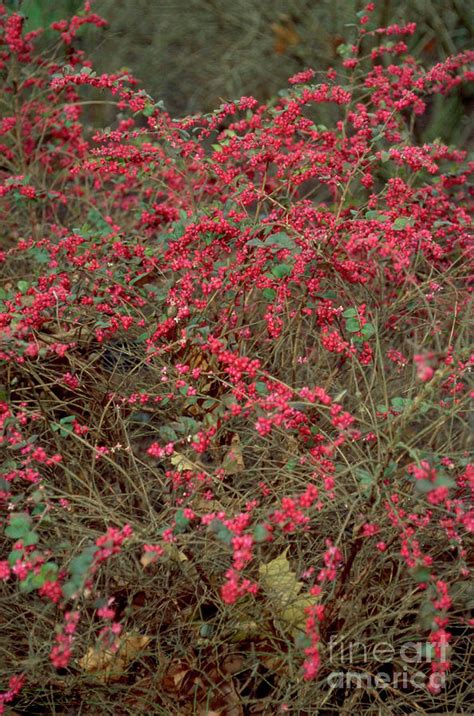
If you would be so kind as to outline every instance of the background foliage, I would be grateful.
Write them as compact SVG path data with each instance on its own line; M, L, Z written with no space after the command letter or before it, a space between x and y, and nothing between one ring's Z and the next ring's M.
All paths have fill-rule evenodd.
M365 4L356 0L221 0L96 0L93 7L109 21L109 27L99 33L92 29L83 35L84 48L99 71L110 72L122 67L130 68L154 99L162 100L172 115L178 116L199 111L210 111L223 102L248 94L264 101L285 86L288 77L308 66L320 71L340 64L339 45L353 33L355 15ZM410 51L422 61L432 63L468 48L472 40L474 25L471 2L467 0L384 0L377 3L375 14L378 26L415 21L418 29L409 44ZM468 123L466 115L472 107L473 92L465 87L448 98L435 98L431 111L420 122L421 141L432 141L438 137L447 142L464 143L468 141ZM79 0L10 0L10 6L20 7L28 17L27 29L35 29L72 14L80 5ZM89 113L95 125L112 120L112 115L103 106Z

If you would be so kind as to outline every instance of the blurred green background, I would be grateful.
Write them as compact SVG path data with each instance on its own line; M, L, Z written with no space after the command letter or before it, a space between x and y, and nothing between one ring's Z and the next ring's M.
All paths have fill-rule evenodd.
M212 110L224 101L251 94L262 101L284 87L289 76L308 66L323 70L340 62L337 48L340 43L353 37L356 14L367 4L357 0L94 0L93 9L108 19L109 27L104 30L85 28L77 42L91 54L98 71L113 71L127 67L141 80L146 91L157 100L162 100L173 116ZM418 26L415 36L409 39L410 50L429 64L472 46L474 15L472 0L377 0L374 14L378 25L415 21ZM469 135L468 115L474 99L474 89L465 87L448 99L438 97L421 124L422 140L429 141L437 137L449 142L466 143ZM8 0L7 5L20 9L27 17L27 29L34 29L71 14L81 6L80 0Z

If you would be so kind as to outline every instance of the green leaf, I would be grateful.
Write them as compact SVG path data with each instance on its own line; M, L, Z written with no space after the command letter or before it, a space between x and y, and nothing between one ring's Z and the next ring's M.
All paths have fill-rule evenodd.
M42 264L48 264L50 260L50 254L45 250L37 247L33 247L30 251L33 257L37 263Z
M416 479L415 484L415 488L419 493L425 494L430 492L436 489L436 485L429 480L420 479Z
M215 627L213 625L206 623L205 623L200 626L199 633L200 637L204 639L211 639L215 631Z
M51 422L51 429L55 432L59 432L61 437L67 437L73 431L72 422L76 416L66 416L68 417L61 418L59 422Z
M37 544L39 540L39 536L37 532L33 531L29 531L25 536L23 539L23 543L25 547L27 546L31 546Z
M267 395L268 393L267 387L265 383L258 380L255 384L256 391L260 394L263 395Z
M341 315L345 318L354 318L358 317L358 312L356 308L351 307L351 308L346 309Z
M195 420L186 416L181 416L179 422L174 422L170 424L177 432L185 434L194 434L198 432L200 428L200 424ZM163 401L159 404L162 405Z
M359 331L360 329L360 323L358 319L354 318L348 318L345 323L345 327L348 332L354 333Z
M5 530L5 535L14 539L22 539L29 532L31 523L31 517L26 513L13 513L10 518L9 524Z
M76 557L72 559L69 568L71 574L80 578L84 577L88 572L93 562L95 554L98 548L95 545L87 548L80 554Z
M278 264L272 268L272 274L277 278L282 278L288 276L291 272L291 268L292 267L287 264L283 263L282 264Z
M177 511L175 518L175 525L173 531L174 534L180 534L186 531L189 525L190 520L184 516L184 513L182 509Z
M24 580L20 581L19 586L20 592L25 593L29 593L33 591L36 587L35 580L35 575L31 572Z
M211 531L215 533L217 538L225 544L230 545L233 535L232 531L227 528L222 521L216 518L210 524Z
M299 632L296 637L295 640L295 646L302 651L307 648L311 647L312 643L311 638L307 635L302 632Z
M419 406L420 413L423 415L425 414L432 408L432 404L429 403L423 400Z
M376 331L375 328L372 323L368 322L361 328L361 332L364 336L364 337L368 338L374 335Z
M291 458L285 463L284 468L284 469L289 472L293 472L297 466L298 466L299 462L298 458Z
M367 220L374 220L378 222L384 222L389 221L390 217L385 214L381 213L378 211L372 210L370 210L366 212L365 217Z
M8 562L10 566L13 566L18 561L22 559L24 554L24 550L14 550L9 554L8 558Z
M336 50L337 54L344 58L350 57L352 53L351 45L347 44L339 44Z
M64 597L68 599L73 598L75 594L79 591L82 585L77 583L73 580L69 580L69 581L62 585L61 591Z
M422 629L426 630L431 629L432 622L437 613L436 609L431 601L427 601L422 603L419 610L418 621Z
M55 580L58 572L59 568L57 564L53 562L48 562L43 564L40 571L40 575L43 580L43 583L47 581L51 581Z
M281 248L295 249L296 245L294 240L285 233L283 232L278 232L267 237L265 244L266 246L273 245L277 246Z
M38 503L33 509L31 513L33 517L34 516L42 514L45 510L47 506L45 503Z
M391 460L388 465L385 469L383 473L384 477L390 477L396 472L397 468L398 467L396 462L392 460Z
M337 300L337 295L336 291L332 290L329 290L317 295L323 298L333 300Z
M399 217L393 222L392 226L392 230L402 230L404 229L408 226L413 226L414 221L412 217Z
M429 569L425 567L418 567L413 570L412 574L415 581L420 583L429 581L431 573Z
M257 524L254 529L254 540L258 543L265 542L269 534L268 530L266 528L263 524Z
M210 398L206 400L202 403L202 408L205 410L209 410L213 408L219 404L219 400Z
M262 294L264 298L270 301L274 300L277 294L275 290L271 288L265 288L262 290Z
M167 442L176 442L178 439L177 433L169 426L166 425L159 428L159 435L161 439Z
M41 566L41 571L37 574L33 573L28 574L25 580L21 581L19 586L21 592L28 593L43 586L47 581L51 581L55 579L58 568L56 564L49 562Z
M445 474L439 474L436 479L434 483L436 487L446 487L451 488L456 487L456 481L447 475Z
M413 403L412 399L400 397L395 397L390 400L392 408L398 412L402 412Z
M364 496L367 496L370 492L373 485L375 481L373 474L363 468L356 468L355 473L356 477L360 484L363 489L362 492Z
M18 290L22 293L26 293L30 286L29 282L24 280L21 280L17 282L17 286Z

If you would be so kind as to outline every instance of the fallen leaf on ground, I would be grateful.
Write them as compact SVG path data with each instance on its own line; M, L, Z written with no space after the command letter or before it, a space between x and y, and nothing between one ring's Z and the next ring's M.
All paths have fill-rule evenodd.
M241 446L240 437L236 434L234 434L231 441L231 446L230 448L223 458L222 467L225 471L227 475L233 475L242 473L245 469L245 465Z
M130 634L125 633L119 640L119 646L117 652L99 645L88 649L85 655L78 662L81 668L88 673L93 674L100 681L104 683L119 680L129 665L148 644L152 638L147 636Z
M170 459L172 464L179 472L184 471L194 471L197 469L195 464L189 460L186 456L181 453L175 452Z
M316 604L318 599L314 596L300 593L304 585L296 579L296 574L292 572L286 555L288 550L284 551L281 555L268 563L260 566L259 571L261 584L274 604L279 618L283 621L293 635L297 635L299 631L304 631L307 616L305 609Z
M167 692L179 692L185 678L192 671L189 665L183 662L178 661L170 664L162 681L163 687Z

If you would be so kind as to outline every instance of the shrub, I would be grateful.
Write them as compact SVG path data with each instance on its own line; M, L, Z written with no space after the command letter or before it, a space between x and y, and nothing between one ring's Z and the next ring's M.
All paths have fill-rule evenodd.
M464 151L435 142L417 146L412 132L430 94L444 94L471 78L468 51L426 70L405 49L413 25L373 28L370 4L360 17L356 39L345 47L344 73L305 71L291 78L287 91L263 106L249 96L224 104L213 113L174 120L128 74L98 75L73 40L83 24L104 25L86 2L84 12L52 26L60 38L50 54L35 55L36 33L22 34L22 17L0 6L2 100L0 193L3 236L1 306L2 530L3 619L8 643L1 647L5 702L28 714L77 710L86 713L332 713L348 709L413 711L453 713L467 705L469 590L468 540L474 526L469 497L473 474L468 455L469 287L469 164ZM81 121L85 88L103 90L118 111L115 126L91 134ZM329 107L332 125L318 123L320 104Z

